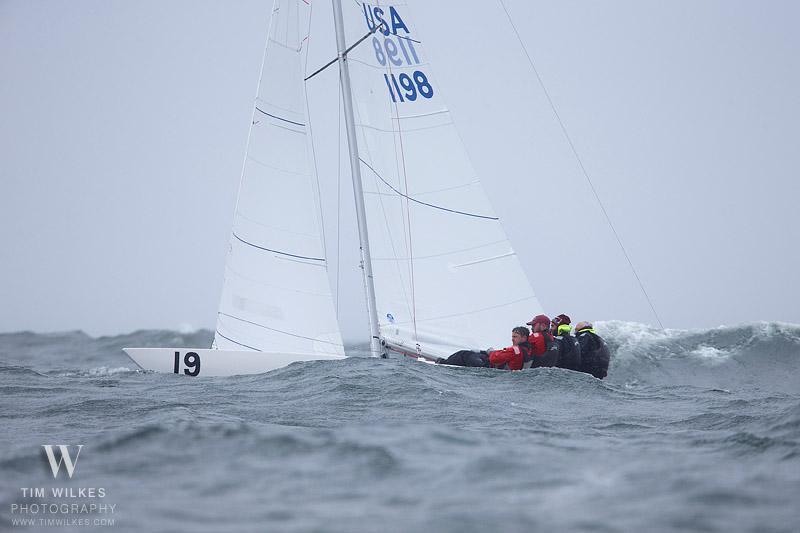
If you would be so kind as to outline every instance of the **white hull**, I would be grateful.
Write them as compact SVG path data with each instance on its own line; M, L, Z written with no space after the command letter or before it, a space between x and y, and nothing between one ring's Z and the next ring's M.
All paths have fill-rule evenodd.
M288 365L297 361L328 360L342 360L345 356L295 353L276 353L249 351L236 351L209 349L170 348L123 348L124 352L143 370L194 376L226 376L265 373Z

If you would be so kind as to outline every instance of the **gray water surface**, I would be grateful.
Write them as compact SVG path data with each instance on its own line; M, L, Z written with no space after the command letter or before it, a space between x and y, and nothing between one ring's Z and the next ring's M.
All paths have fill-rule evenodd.
M614 350L610 373L605 381L562 369L539 369L516 372L435 367L410 360L353 358L338 362L304 362L262 375L210 378L141 372L120 350L123 346L209 346L211 332L142 331L118 337L92 338L80 332L57 334L13 333L0 336L0 530L212 531L448 531L800 531L800 326L762 323L703 331L656 331L637 324L609 322L598 327ZM114 525L14 525L16 518L48 519L65 515L20 514L19 505L65 503L115 504L114 513L68 514L72 518L113 518ZM54 481L42 444L84 444L72 479L62 470ZM27 487L104 488L104 498L25 497L20 489Z

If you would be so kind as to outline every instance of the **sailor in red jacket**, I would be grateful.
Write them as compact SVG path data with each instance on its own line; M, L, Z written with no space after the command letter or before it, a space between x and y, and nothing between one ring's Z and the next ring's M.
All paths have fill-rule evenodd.
M515 327L512 331L512 346L499 350L489 352L489 360L491 367L498 368L506 368L510 370L521 370L525 361L530 360L531 347L528 342L529 330L525 326Z
M558 361L558 345L554 340L549 331L551 323L550 319L545 315L541 314L534 317L528 324L532 326L532 332L528 338L532 351L532 367L555 366Z

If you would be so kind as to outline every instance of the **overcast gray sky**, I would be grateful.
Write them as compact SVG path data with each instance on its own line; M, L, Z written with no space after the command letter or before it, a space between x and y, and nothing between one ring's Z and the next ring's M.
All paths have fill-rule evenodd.
M0 331L81 329L92 334L112 334L142 328L214 327L224 261L271 1L54 1L0 0L0 176ZM798 2L684 1L543 2L504 0L617 230L666 327L706 327L759 320L799 322L800 218L798 211L800 38L796 29L800 8ZM498 1L409 0L420 37L470 156L546 311L569 313L574 319L655 321L572 154ZM363 304L352 242L340 260L344 337L357 338L363 330ZM309 64L317 66L335 55L328 0L317 0ZM312 118L328 138L323 125L336 111L336 95L311 89ZM335 166L335 151L322 152L318 162L328 177Z

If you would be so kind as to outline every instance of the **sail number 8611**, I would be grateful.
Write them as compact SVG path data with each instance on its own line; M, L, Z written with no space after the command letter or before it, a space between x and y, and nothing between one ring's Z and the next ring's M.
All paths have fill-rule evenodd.
M434 90L423 71L416 70L410 76L404 72L397 75L393 73L383 75L393 102L404 102L405 100L412 101L416 100L419 94L425 98L430 98L434 95Z

